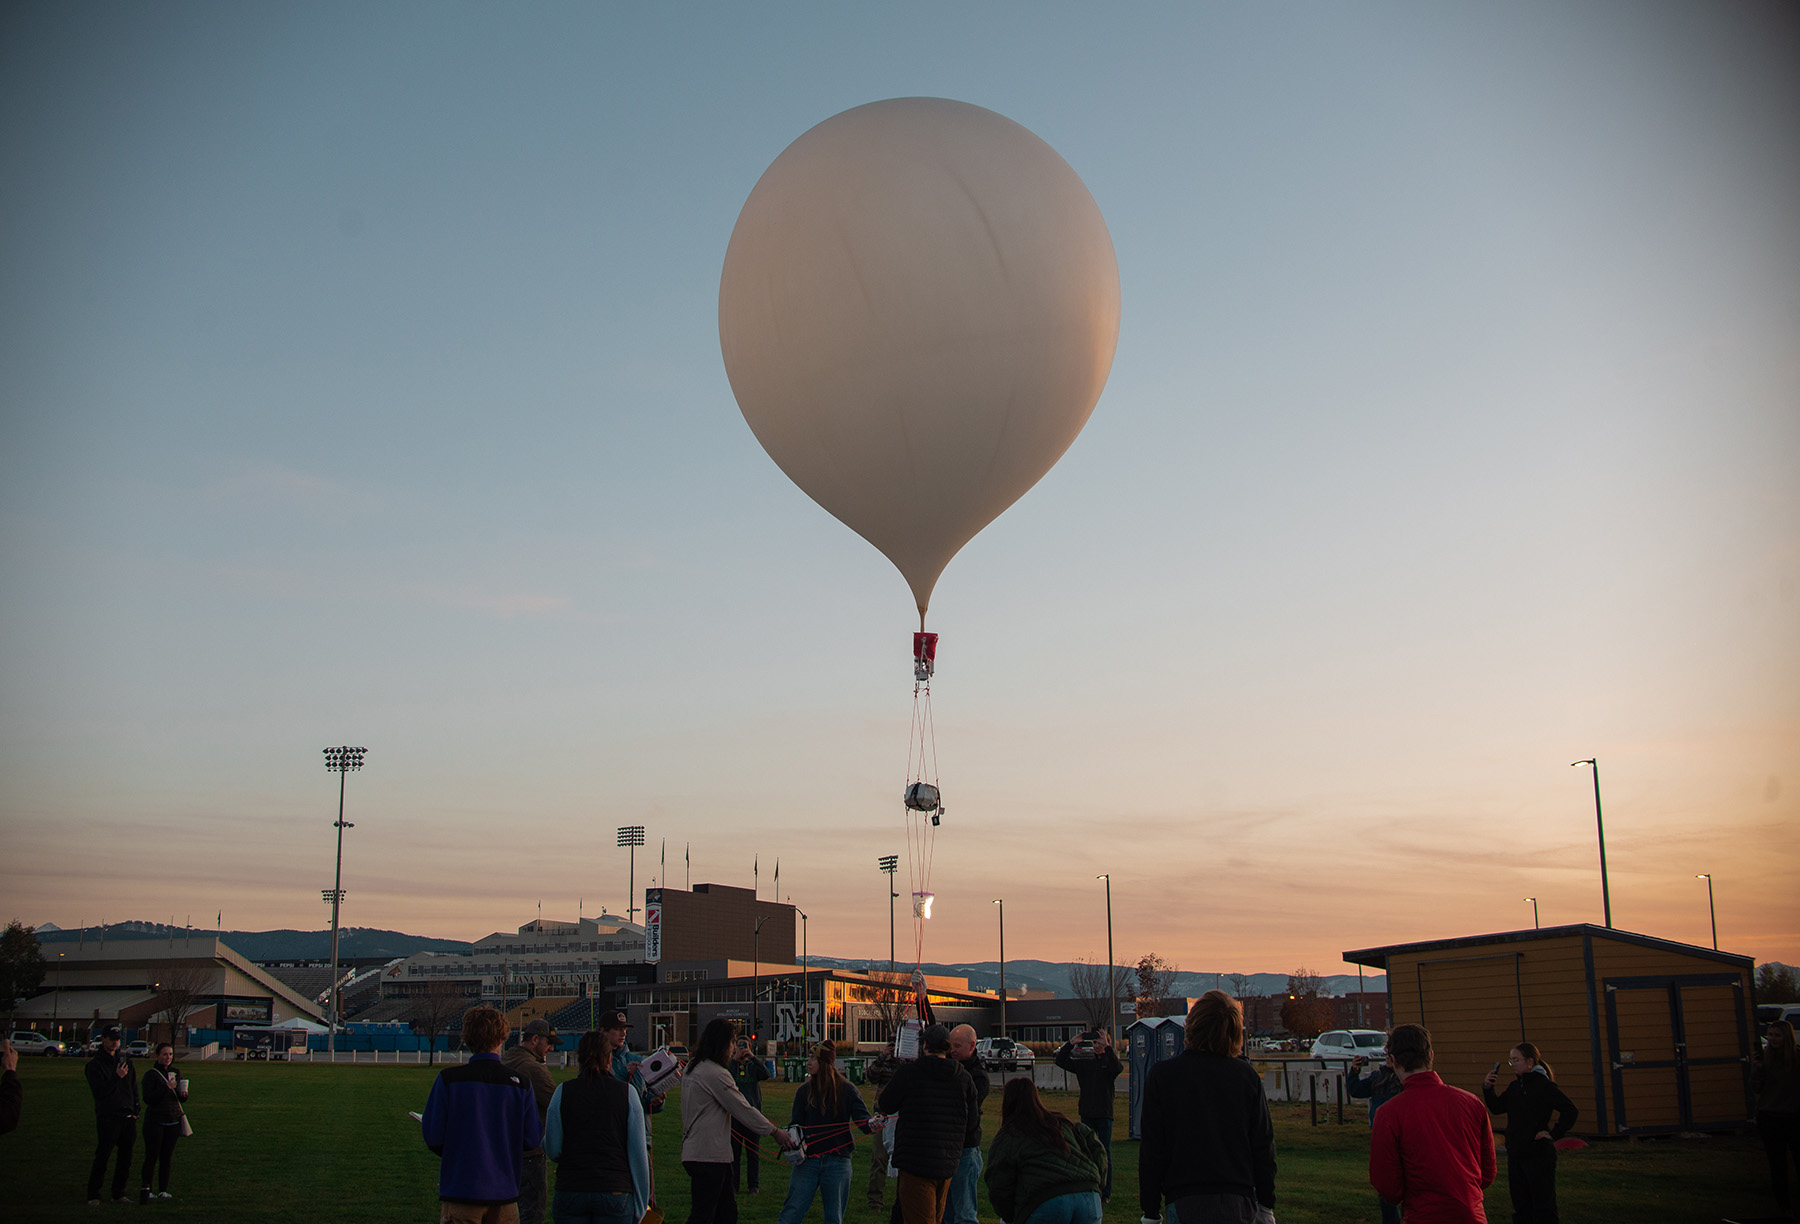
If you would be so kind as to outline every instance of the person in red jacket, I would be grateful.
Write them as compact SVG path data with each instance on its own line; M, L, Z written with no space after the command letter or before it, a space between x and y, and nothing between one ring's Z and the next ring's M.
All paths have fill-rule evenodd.
M1431 1069L1433 1054L1429 1033L1423 1026L1408 1024L1395 1027L1387 1042L1388 1059L1403 1083L1401 1092L1380 1109L1374 1117L1370 1161L1370 1182L1384 1200L1401 1205L1407 1224L1486 1224L1482 1193L1498 1176L1495 1146L1487 1109L1474 1094L1446 1084Z

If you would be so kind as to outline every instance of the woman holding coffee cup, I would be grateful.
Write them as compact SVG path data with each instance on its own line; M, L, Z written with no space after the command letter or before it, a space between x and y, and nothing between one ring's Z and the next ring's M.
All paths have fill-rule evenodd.
M145 1155L141 1176L140 1203L149 1203L153 1198L170 1199L169 1186L172 1156L176 1142L183 1132L184 1113L181 1104L188 1096L188 1081L178 1077L172 1066L174 1053L171 1043L163 1043L156 1046L154 1066L144 1074L142 1085ZM151 1192L152 1174L159 1169L157 1192Z

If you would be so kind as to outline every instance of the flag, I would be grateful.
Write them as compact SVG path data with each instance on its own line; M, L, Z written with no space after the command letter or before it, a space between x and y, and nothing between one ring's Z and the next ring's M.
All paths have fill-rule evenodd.
M777 857L774 874L774 881L775 899L778 903L781 897L779 885L779 859Z
M759 889L759 856L753 856L753 898Z

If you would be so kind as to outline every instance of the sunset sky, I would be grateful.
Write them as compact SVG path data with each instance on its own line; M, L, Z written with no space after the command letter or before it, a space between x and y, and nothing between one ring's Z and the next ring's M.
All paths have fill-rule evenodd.
M616 825L646 825L638 886L692 842L694 880L750 885L753 855L808 914L814 953L884 954L888 914L876 856L901 852L913 600L889 562L800 493L756 444L725 381L715 316L723 252L745 196L784 146L828 115L887 96L949 96L999 111L1049 141L1085 181L1113 234L1124 308L1113 374L1085 431L1049 475L951 562L935 593L937 742L949 812L937 846L928 960L992 959L996 897L1006 897L1008 956L1062 960L1106 951L1101 872L1111 871L1119 959L1153 950L1193 971L1343 969L1343 949L1524 927L1601 918L1589 756L1600 760L1615 925L1705 945L1710 871L1722 948L1800 964L1800 26L1790 5L1612 3L975 6L12 4L0 23L0 919L323 928L338 787L319 750L364 744L368 767L348 780L344 923L460 938L627 904Z

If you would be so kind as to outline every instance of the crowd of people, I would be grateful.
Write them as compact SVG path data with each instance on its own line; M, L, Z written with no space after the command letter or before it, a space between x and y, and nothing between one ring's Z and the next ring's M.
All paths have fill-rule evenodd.
M990 1204L1007 1224L1098 1224L1112 1189L1111 1138L1115 1082L1124 1069L1105 1032L1086 1031L1055 1054L1080 1087L1076 1120L1047 1107L1028 1076L1005 1084L999 1130L984 1155L981 1111L990 1086L970 1026L927 1026L916 1061L890 1060L872 1112L839 1069L831 1042L812 1049L785 1128L762 1114L760 1086L768 1071L727 1019L705 1027L682 1079L680 1159L690 1190L687 1224L736 1224L739 1185L759 1193L763 1138L794 1164L777 1224L802 1224L817 1198L826 1224L844 1222L858 1134L874 1136L875 1167L896 1185L892 1224L976 1224L977 1183L985 1181ZM558 1038L549 1023L534 1020L503 1055L509 1027L499 1010L477 1006L463 1017L463 1038L472 1056L437 1075L420 1120L424 1141L438 1157L441 1224L542 1224L547 1209L556 1224L661 1224L651 1157L653 1119L666 1102L643 1078L641 1057L630 1054L626 1013L613 1010L579 1040L576 1077L556 1084L545 1063ZM1557 1147L1580 1117L1539 1048L1522 1041L1507 1054L1508 1084L1497 1061L1475 1095L1440 1080L1428 1030L1406 1023L1390 1031L1381 1065L1354 1058L1345 1080L1349 1096L1370 1101L1369 1177L1385 1224L1482 1224L1484 1193L1498 1175L1491 1115L1505 1115L1508 1186L1515 1224L1555 1224ZM1273 1122L1261 1077L1244 1055L1243 1009L1230 995L1214 990L1199 998L1185 1020L1185 1050L1149 1069L1140 1098L1139 1206L1145 1224L1274 1224L1276 1165ZM138 1202L167 1200L176 1144L191 1131L185 1110L189 1087L165 1042L141 1078L112 1026L83 1070L96 1108L97 1145L88 1180L88 1202L97 1206L111 1165L110 1197L129 1203L126 1190L140 1125L144 1146ZM1774 1196L1783 1213L1792 1213L1788 1166L1800 1164L1800 1057L1792 1024L1777 1020L1754 1056L1751 1083ZM11 1045L0 1056L0 1133L17 1126L22 1097ZM883 1206L879 1180L870 1178L870 1207ZM557 1165L554 1197L549 1192L549 1165Z
M801 1224L819 1200L825 1224L843 1224L852 1180L852 1153L859 1133L874 1136L878 1164L896 1185L892 1224L975 1224L977 1181L985 1181L990 1205L1008 1224L1099 1224L1112 1184L1110 1140L1115 1081L1124 1069L1105 1033L1087 1032L1057 1051L1056 1060L1081 1087L1075 1120L1047 1107L1029 1077L1014 1078L1002 1094L1000 1128L984 1155L981 1110L989 1088L969 1026L924 1028L919 1059L890 1065L872 1112L840 1071L830 1042L812 1050L785 1129L761 1113L760 1084L767 1073L726 1019L716 1019L704 1029L683 1079L681 1161L690 1189L687 1224L736 1224L739 1185L759 1192L760 1140L769 1139L794 1165L777 1224ZM477 1008L464 1023L472 1061L441 1073L424 1118L426 1142L444 1158L442 1221L541 1224L544 1199L530 1154L560 1165L553 1207L555 1223L634 1224L660 1222L648 1151L652 1116L660 1107L625 1054L626 1017L619 1011L581 1041L579 1077L552 1090L541 1066L553 1032L528 1030L519 1050L498 1056L507 1031L499 1013ZM1436 1075L1430 1033L1420 1024L1394 1027L1379 1067L1357 1057L1346 1080L1350 1096L1370 1101L1369 1177L1384 1220L1418 1224L1485 1224L1484 1196L1499 1174L1492 1115L1505 1115L1508 1186L1515 1224L1555 1224L1557 1146L1580 1116L1537 1046L1523 1041L1508 1053L1511 1081L1501 1088L1497 1061L1475 1096ZM1200 997L1185 1020L1185 1050L1149 1069L1140 1101L1139 1208L1144 1221L1172 1224L1274 1224L1276 1172L1274 1128L1262 1078L1246 1057L1242 1006L1222 991ZM1800 1078L1791 1026L1776 1024L1753 1077L1776 1196L1786 1210L1786 1165L1800 1136ZM884 1201L871 1181L870 1206Z

